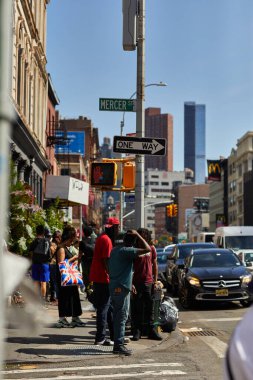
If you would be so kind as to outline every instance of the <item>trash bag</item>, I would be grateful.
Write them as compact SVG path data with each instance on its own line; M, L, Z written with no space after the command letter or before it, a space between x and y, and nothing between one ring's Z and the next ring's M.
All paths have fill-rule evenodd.
M164 297L164 298L160 306L159 319L159 324L163 332L170 332L175 331L178 320L178 310L173 299L170 297Z

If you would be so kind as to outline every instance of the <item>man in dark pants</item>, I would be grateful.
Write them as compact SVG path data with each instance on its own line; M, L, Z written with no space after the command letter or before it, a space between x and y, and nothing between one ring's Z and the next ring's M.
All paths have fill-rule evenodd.
M84 225L83 228L83 232L84 236L82 240L79 243L79 259L81 263L83 279L83 282L86 290L89 284L89 277L91 265L94 253L95 241L96 239L92 238L92 235L93 231L91 226Z
M154 324L154 303L152 294L157 282L158 271L157 264L157 256L155 248L151 241L151 234L149 230L145 228L141 228L137 231L151 247L151 254L148 256L142 256L137 258L134 263L133 287L133 291L131 305L131 319L133 334L132 340L136 341L140 339L142 335L148 335L148 339L158 340L162 340L162 337L158 334L157 329ZM147 322L147 331L143 331L143 321L144 311L145 313L145 318Z
M97 238L94 251L90 272L90 279L93 283L94 295L94 306L96 309L96 330L95 345L108 345L113 344L113 332L112 311L110 305L109 280L108 267L108 262L114 243L114 241L119 231L119 220L116 218L108 218L107 223L105 226L105 231ZM107 322L110 333L110 342L106 338L106 330Z
M134 230L130 230L125 234L123 242L113 248L109 261L109 266L110 282L109 286L113 309L114 344L113 353L126 356L131 355L131 350L129 350L124 346L125 324L129 313L130 295L132 286L133 262L138 255L150 255L150 251L151 249L147 242ZM135 241L138 241L138 248L134 248Z

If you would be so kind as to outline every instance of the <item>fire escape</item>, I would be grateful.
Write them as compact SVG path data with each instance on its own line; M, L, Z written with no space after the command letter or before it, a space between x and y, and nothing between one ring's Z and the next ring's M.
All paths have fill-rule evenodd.
M52 120L54 121L48 121L48 125L47 146L55 148L55 154L57 159L61 164L62 168L61 169L61 175L69 175L70 171L70 167L69 152L69 148L70 138L68 138L67 131L64 120L56 120L58 121Z

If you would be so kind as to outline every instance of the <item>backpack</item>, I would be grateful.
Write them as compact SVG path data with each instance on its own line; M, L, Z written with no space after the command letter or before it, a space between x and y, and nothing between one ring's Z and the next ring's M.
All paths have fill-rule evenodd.
M33 253L33 263L40 264L47 263L50 259L50 242L48 239L44 238L36 238L34 242L32 251Z

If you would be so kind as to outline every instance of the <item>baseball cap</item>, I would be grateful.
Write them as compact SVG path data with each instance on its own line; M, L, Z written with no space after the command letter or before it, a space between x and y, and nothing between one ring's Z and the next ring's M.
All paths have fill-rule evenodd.
M107 219L105 226L105 228L110 228L114 225L119 225L120 223L118 219L114 217L111 217Z

